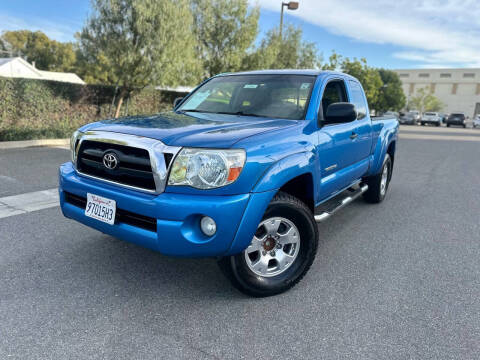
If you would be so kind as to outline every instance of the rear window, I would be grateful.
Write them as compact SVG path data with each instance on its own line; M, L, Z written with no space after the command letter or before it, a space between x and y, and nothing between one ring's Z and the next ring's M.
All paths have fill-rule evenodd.
M464 118L466 116L463 114L457 113L453 113L449 116L454 117Z
M425 115L430 116L436 116L437 114L436 113L428 112L426 113L425 114Z

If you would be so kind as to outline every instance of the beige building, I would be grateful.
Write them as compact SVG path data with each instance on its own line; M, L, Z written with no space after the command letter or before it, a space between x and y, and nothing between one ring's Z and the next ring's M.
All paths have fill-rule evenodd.
M73 73L56 72L39 70L33 65L19 57L13 58L0 58L0 76L6 77L35 79L44 80L49 80L80 84L86 84L80 77Z
M416 69L394 70L400 77L407 100L413 97L420 88L425 88L437 97L444 105L443 113L462 112L471 118L475 115L480 113L480 69L465 69Z

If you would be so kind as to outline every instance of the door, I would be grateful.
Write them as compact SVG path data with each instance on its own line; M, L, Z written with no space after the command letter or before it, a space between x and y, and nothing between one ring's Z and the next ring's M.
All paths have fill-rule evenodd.
M354 148L352 156L352 161L358 165L359 169L363 169L362 162L368 162L372 147L372 124L364 91L359 82L352 80L348 80L350 102L355 105L357 112L357 121L354 122L355 128L354 132L358 135L353 144Z
M368 157L370 149L367 149L371 135L370 131L371 127L365 102L364 108L360 108L358 119L347 123L331 124L322 126L319 132L319 143L318 154L320 162L321 172L320 199L324 199L332 196L348 186L366 172L368 168ZM334 78L328 81L323 91L318 116L320 126L325 116L329 105L338 102L352 102L347 92L347 88L344 79Z

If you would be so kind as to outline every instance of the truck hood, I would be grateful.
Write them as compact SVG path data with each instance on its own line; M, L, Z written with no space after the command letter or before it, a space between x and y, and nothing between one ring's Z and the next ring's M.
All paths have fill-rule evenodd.
M136 116L114 119L109 119L86 125L80 129L81 131L96 130L106 131L141 136L157 139L168 145L175 146L208 147L228 148L244 138L264 132L296 125L300 121L294 120L277 119L231 115L199 113L191 114L177 113L172 111L150 116Z

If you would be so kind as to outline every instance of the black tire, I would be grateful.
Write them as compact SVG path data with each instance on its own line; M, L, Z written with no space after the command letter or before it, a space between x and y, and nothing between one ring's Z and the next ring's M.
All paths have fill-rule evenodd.
M450 124L446 123L448 124L445 126L450 127Z
M424 126L426 124L423 122L421 122L421 126Z
M224 257L219 260L218 264L223 273L231 282L235 288L248 295L256 297L266 297L282 293L288 290L297 284L304 276L314 261L318 245L318 229L311 210L300 200L286 193L280 192L272 199L265 213L262 221L269 218L276 217L282 217L291 221L297 228L300 234L300 245L297 256L290 266L283 272L274 276L268 277L255 274L249 267L246 261L244 252L236 255Z
M369 187L367 191L363 195L366 202L373 203L379 203L383 201L386 195L391 178L392 175L393 165L390 155L386 154L383 165L380 172L376 175L364 179L364 183L366 183ZM382 193L381 189L381 185L382 175L386 166L388 170L387 179L385 191Z
M438 127L442 125L439 123L436 124L437 128Z
M466 128L466 125L464 123L463 128Z

